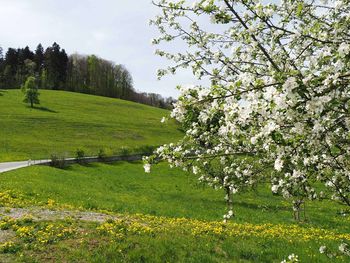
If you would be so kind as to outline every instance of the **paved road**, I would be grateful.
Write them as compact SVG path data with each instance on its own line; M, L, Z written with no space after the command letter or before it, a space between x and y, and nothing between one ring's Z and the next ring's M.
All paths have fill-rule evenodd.
M26 167L37 164L42 163L46 163L50 161L51 160L32 160L28 161L24 161L10 162L0 163L0 173L1 173Z
M1 173L26 167L38 164L47 164L51 162L52 161L47 159L45 160L29 160L25 161L9 162L0 163L0 173ZM137 161L142 160L142 157L147 154L134 154L136 155L120 156L114 156L108 157L103 161L106 162L127 161ZM84 157L85 162L87 163L94 162L98 162L102 160L98 157L94 156L90 157ZM79 161L75 158L66 158L65 160L66 164L69 164L76 163Z

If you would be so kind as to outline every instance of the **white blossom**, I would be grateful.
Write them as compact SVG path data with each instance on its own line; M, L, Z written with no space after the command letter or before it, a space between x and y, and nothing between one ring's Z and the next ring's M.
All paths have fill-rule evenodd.
M281 171L283 167L283 160L282 160L278 158L275 160L274 167L277 171Z
M338 51L341 57L344 57L349 54L350 50L350 45L348 43L342 42L344 43L341 43L338 49Z
M323 247L322 245L319 249L319 252L322 254L326 252L327 247L323 245Z
M196 166L193 166L193 171L192 169L193 173L194 174L196 174L194 175L198 174L199 170L200 169Z
M146 173L150 173L151 169L151 165L147 163L145 164L144 164L143 168L144 166L144 170Z

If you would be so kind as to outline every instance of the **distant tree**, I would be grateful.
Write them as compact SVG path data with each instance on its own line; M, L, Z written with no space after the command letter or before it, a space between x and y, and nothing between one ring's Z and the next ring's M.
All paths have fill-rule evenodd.
M21 49L17 49L18 57L17 62L17 66L15 82L15 88L21 85L27 78L28 77L34 74L34 69L33 65L34 54L27 45L26 47Z
M61 50L60 46L55 42L52 46L47 48L44 55L45 59L44 67L46 71L47 77L47 88L52 89L58 89L62 88L65 84L67 75L68 57L64 49Z
M47 71L44 69L43 69L40 75L40 82L39 80L40 84L40 87L44 88L43 89L47 87Z
M3 49L0 45L0 72L2 69L3 64L4 60L3 53Z
M67 74L68 63L69 59L68 56L65 50L66 49L62 49L59 54L59 65L58 69L59 77L59 82L62 89L66 84L67 76Z
M24 49L18 49L18 63L20 64L24 64L24 61L28 59L31 60L35 59L34 58L34 54L27 45Z
M9 48L5 55L5 64L11 67L12 72L15 73L17 68L18 62L18 51L16 49L10 48Z
M35 73L36 64L33 60L27 59L24 62L24 71L25 71L27 75L31 76L33 76ZM26 77L27 78L29 76L26 76Z
M128 70L122 65L116 65L113 62L99 58L95 55L86 56L77 54L73 54L69 58L67 74L67 90L76 91L86 93L130 100L134 99L134 94L132 77Z
M36 65L35 71L40 75L42 71L44 63L44 50L43 46L39 43L35 51L34 60L34 61Z
M121 89L121 98L126 99L130 98L131 92L133 89L133 80L131 75L129 71L122 65L120 65L121 69L121 75L119 81Z
M15 78L16 80L16 75L18 64L18 52L16 49L10 48L9 48L5 55L4 64L4 86L7 88L14 88L16 85Z
M23 87L22 86L22 91L23 91L25 95L24 102L29 103L30 103L31 108L33 108L34 104L38 104L40 103L39 98L38 86L36 82L36 80L33 76L29 76L31 77L28 77Z
M4 63L3 50L1 46L0 47L0 88L4 87L3 86L3 82L5 81L3 79L4 75L3 77L4 69Z

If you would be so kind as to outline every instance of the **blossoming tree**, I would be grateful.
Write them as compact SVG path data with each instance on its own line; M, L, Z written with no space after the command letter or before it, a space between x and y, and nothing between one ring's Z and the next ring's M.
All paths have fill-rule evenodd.
M224 189L229 207L227 218L233 215L232 197L235 193L260 182L268 180L273 191L293 200L294 210L299 211L302 203L307 199L311 200L328 196L350 206L350 108L350 1L292 0L270 1L248 0L207 0L203 1L169 0L160 0L154 3L161 8L162 13L150 22L159 28L160 36L152 41L163 48L155 53L172 61L171 66L158 72L159 77L169 73L173 74L181 68L190 68L198 79L206 78L210 80L211 85L179 87L181 94L171 116L182 124L186 132L183 139L176 143L162 146L156 152L157 157L185 169L190 169L203 181L215 187ZM166 42L176 43L183 42L189 47L185 50L167 50ZM145 167L148 171L156 156L147 159Z

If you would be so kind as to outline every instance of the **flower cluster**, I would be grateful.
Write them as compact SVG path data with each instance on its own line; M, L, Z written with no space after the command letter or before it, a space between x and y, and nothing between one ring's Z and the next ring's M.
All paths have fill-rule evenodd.
M117 239L121 239L126 237L129 234L135 235L135 234L139 235L146 234L152 234L153 230L148 226L144 224L142 224L136 221L132 221L128 222L120 219L121 220L109 220L106 222L102 224L97 228L101 233L108 234L112 236Z
M3 253L16 253L19 249L20 248L17 244L12 241L7 241L9 242L5 242L1 244L0 245L0 252Z
M157 50L157 54L173 61L176 65L159 71L160 76L169 73L175 73L178 69L190 67L197 78L209 80L211 84L207 87L194 85L186 87L179 87L181 94L175 105L171 116L181 123L186 133L180 142L163 146L158 149L156 158L146 160L147 164L160 157L174 166L179 166L198 175L200 180L216 188L224 188L230 211L232 208L232 195L262 181L270 180L272 191L293 200L294 208L297 212L306 198L312 200L328 196L350 206L350 87L350 42L349 38L350 6L347 0L332 1L284 0L267 3L259 0L249 1L203 0L191 4L187 1L159 0L156 4L163 12L150 22L157 27L161 35L152 42L155 44L180 40L190 48L179 52ZM324 184L328 191L322 191L318 184ZM271 168L273 172L263 173ZM205 24L206 18L212 22ZM149 171L149 164L144 167Z
M17 220L9 217L3 217L0 222L0 229L4 230L9 229L13 230L19 238L25 242L30 243L47 244L56 242L67 238L73 235L75 231L71 226L67 226L62 223L57 224L51 223L44 223L34 222L31 217L25 217Z
M255 237L271 239L295 240L302 241L318 240L329 241L338 241L345 240L350 241L350 234L337 233L327 230L309 227L307 228L296 225L268 224L230 223L226 223L214 221L205 221L183 218L172 218L156 216L142 215L139 214L126 217L122 219L114 220L109 220L96 228L103 233L108 234L118 239L126 237L128 235L154 235L158 233L178 231L196 236L210 235L230 237Z
M24 207L34 203L32 200L30 200L19 193L11 190L6 190L8 191L0 192L0 205L4 207L6 206L9 207Z

